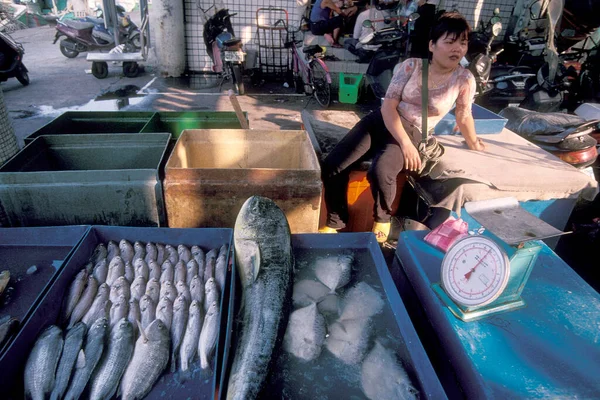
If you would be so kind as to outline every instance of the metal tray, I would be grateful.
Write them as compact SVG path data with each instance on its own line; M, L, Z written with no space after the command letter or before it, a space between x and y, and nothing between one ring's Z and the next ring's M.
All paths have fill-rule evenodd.
M228 264L231 257L232 229L206 229L200 228L186 229L97 226L92 226L79 245L31 316L25 323L21 332L0 362L0 387L13 389L8 393L3 393L2 398L23 399L23 372L26 361L38 335L48 326L57 322L63 298L77 272L86 264L97 244L106 243L110 240L149 241L175 245L181 244L198 245L205 250L219 247L224 244L229 245ZM192 377L183 382L180 381L180 373L171 374L168 370L161 376L145 399L213 399L217 390L221 369L221 355L224 335L219 335L216 355L212 361L212 373L202 373L197 357L192 366L194 370ZM231 275L236 272L232 265L226 275L226 288L232 282ZM229 309L227 296L221 296L221 310L225 311ZM228 312L221 312L221 326L225 326Z
M85 234L89 230L89 226L80 226L50 227L24 228L0 228L0 259L2 263L0 271L9 270L11 277L7 289L0 299L0 316L10 315L21 322L20 326L16 333L33 312L36 306L53 282L64 263L69 257ZM16 336L14 333L0 350L0 357ZM36 271L27 275L27 270L35 265Z

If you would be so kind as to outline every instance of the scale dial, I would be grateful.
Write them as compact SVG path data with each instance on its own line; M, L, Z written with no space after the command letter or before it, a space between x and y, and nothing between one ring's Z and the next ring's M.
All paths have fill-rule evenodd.
M492 240L483 236L470 236L455 242L444 257L441 268L442 286L451 299L460 305L468 307L477 307L484 306L492 302L500 296L507 284L510 273L510 264L506 253Z

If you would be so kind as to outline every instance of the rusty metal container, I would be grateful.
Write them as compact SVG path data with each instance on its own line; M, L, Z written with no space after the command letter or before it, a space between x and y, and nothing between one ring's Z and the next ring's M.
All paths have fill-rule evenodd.
M319 162L306 131L231 130L220 129L216 130L184 130L177 143L166 165L163 184L168 225L172 227L190 228L195 227L233 227L238 213L244 201L253 194L272 198L286 215L293 233L317 232L318 226L322 188Z

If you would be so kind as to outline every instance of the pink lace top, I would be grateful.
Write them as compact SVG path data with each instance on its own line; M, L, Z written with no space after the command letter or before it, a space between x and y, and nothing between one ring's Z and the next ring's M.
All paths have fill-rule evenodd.
M428 97L429 101L428 108L428 128L432 129L451 109L456 102L456 115L471 114L471 108L476 88L475 79L470 71L459 66L448 79L437 87L429 89ZM421 119L421 102L422 60L417 58L409 58L402 63L392 79L385 96L387 98L401 100L397 108L400 115L410 123L420 129L422 124Z

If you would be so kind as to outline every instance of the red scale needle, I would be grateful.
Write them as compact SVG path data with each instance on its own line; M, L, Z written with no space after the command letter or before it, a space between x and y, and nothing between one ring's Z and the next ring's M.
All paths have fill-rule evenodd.
M474 267L467 272L464 276L466 280L469 280L472 274L476 269L490 253L491 252L491 248L477 263Z

